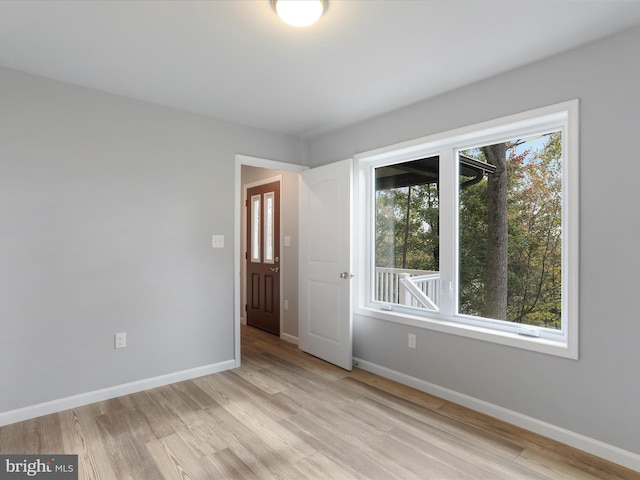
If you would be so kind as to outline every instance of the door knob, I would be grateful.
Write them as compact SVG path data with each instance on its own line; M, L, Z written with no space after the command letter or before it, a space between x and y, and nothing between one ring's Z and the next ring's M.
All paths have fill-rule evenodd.
M277 265L276 267L272 267L269 269L273 272L277 273L279 272L279 268Z
M343 279L349 279L354 277L355 275L348 272L343 272L338 276Z

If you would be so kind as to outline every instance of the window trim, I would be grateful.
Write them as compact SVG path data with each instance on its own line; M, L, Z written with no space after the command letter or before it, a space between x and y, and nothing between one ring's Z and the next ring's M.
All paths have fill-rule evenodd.
M354 313L365 316L407 325L510 346L572 359L578 359L579 250L579 139L578 135L579 101L575 99L569 101L411 140L355 155L355 220L357 225L355 239L356 251L362 253L356 258L359 274L354 290ZM376 167L437 155L441 156L441 165L452 166L441 170L443 186L449 181L450 189L456 190L454 180L458 167L454 152L474 145L501 142L522 135L560 128L563 134L563 211L562 264L563 280L562 313L562 330L531 327L540 333L539 338L517 334L517 326L509 322L425 311L394 305L391 311L382 308L382 303L370 301L374 285L373 265L375 216L373 205L373 172ZM441 244L441 261L449 261L446 272L457 270L457 246ZM457 216L443 217L440 224L441 231L447 229L451 236L456 232ZM452 202L457 192L445 192L440 202ZM455 279L443 277L444 284Z

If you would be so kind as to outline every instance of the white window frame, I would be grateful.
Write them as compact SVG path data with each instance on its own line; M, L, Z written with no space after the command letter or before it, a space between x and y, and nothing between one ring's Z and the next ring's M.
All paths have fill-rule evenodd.
M453 334L572 359L578 359L579 231L579 172L578 99L569 101L397 144L356 155L355 159L356 173L355 198L356 244L360 253L357 258L359 275L355 286L354 313L407 325ZM562 326L560 330L550 329L457 314L457 235L458 169L457 152L466 148L503 142L514 138L560 129L563 138L562 193ZM454 240L440 242L440 266L442 291L440 312L380 303L372 300L375 277L374 253L375 205L375 168L436 155L440 156L440 236ZM450 281L452 286L450 297L447 292ZM537 336L523 335L533 331Z

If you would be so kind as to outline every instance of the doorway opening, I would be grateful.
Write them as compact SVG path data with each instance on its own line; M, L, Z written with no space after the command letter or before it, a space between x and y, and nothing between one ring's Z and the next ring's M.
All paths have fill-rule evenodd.
M265 327L260 320L253 322L255 326L280 336L280 338L291 343L298 344L298 195L299 173L308 169L302 166L241 155L236 155L236 180L235 225L236 229L235 254L236 275L234 279L235 341L235 359L238 366L240 361L240 324L252 324L250 306L264 305L269 312L271 326ZM279 228L273 225L273 251L269 239L271 234L267 232L267 246L264 242L265 220L267 215L262 211L260 219L253 219L256 224L261 224L262 237L258 236L260 244L252 253L249 232L249 222L251 218L252 196L258 209L258 197L261 209L274 200L273 208L279 209L280 223ZM275 207L275 193L273 199L268 192L249 192L252 188L266 185L274 182L280 182L280 207ZM254 261L253 265L266 269L265 275L251 273L251 257L257 259L259 250L260 262ZM247 287L250 279L256 283L257 288L254 293ZM268 296L273 299L266 305Z
M257 226L264 221L265 213L261 206L269 197L270 191L247 194L249 188L281 179L281 229L279 273L281 290L280 317L281 321L280 338L295 344L304 351L348 370L352 369L352 308L351 304L352 254L352 218L353 168L351 159L311 169L302 166L236 155L236 199L235 210L236 241L234 245L235 270L234 281L234 332L235 336L234 355L236 366L240 366L241 358L240 332L242 323L246 323L245 308L247 297L246 286L247 278L245 257L265 255L274 261L269 268L276 274L275 250L264 246L264 232L260 240L249 237L246 231L251 217L249 209L253 197L256 212L260 211L262 216L256 215L253 220ZM246 248L252 241L256 242L255 254ZM248 178L252 173L260 178Z

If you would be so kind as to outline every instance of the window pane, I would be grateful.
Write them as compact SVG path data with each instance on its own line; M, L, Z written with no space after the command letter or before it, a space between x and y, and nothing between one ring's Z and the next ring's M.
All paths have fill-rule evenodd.
M462 314L557 329L561 328L562 150L561 131L524 138L516 138L504 143L483 146L459 152L459 269L458 312Z
M269 192L264 195L265 207L264 230L264 263L274 263L274 192Z
M438 310L440 295L439 252L439 156L375 168L375 287L373 295L375 301L433 310Z
M251 197L251 262L260 262L260 219L261 199L260 195L255 195Z

